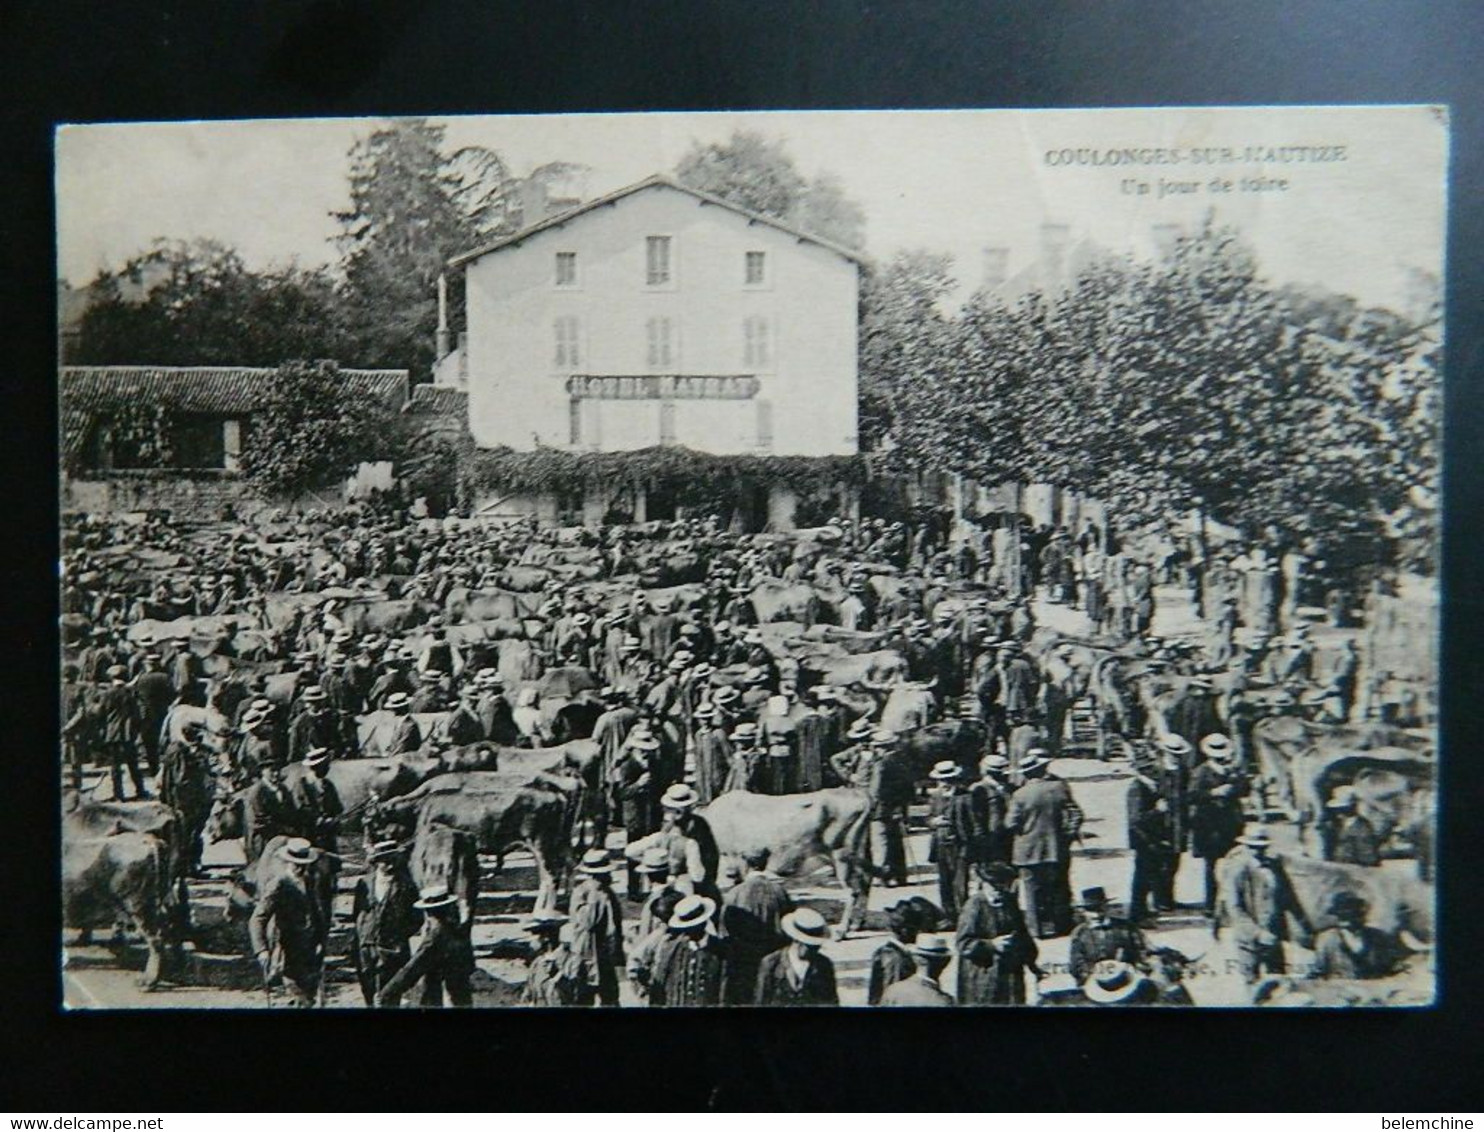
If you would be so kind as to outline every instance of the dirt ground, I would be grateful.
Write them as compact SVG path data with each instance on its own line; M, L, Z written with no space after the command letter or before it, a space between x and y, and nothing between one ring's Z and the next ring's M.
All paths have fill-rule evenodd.
M138 945L63 946L64 1003L70 1008L261 1008L286 1005L280 995L270 1002L247 952L243 926L224 923L225 880L242 862L240 842L208 846L206 861L211 880L191 883L193 912L204 943L189 952L185 981L146 993L136 985L145 957ZM1052 772L1067 779L1087 818L1081 845L1075 849L1071 875L1072 890L1101 885L1116 903L1128 901L1132 864L1126 841L1125 802L1130 773L1126 765L1083 758L1057 759ZM499 876L485 876L473 934L478 970L475 1001L478 1006L504 1005L516 1000L525 973L522 919L534 906L535 872L528 854L513 853ZM1165 916L1147 935L1152 944L1174 947L1198 963L1187 985L1197 1005L1243 1005L1249 1001L1247 988L1232 974L1201 913L1202 879L1199 862L1186 857L1176 880L1176 897L1183 911ZM908 844L910 886L893 889L875 887L869 898L867 931L824 948L835 964L842 1005L864 1005L871 956L886 938L881 910L906 896L921 895L938 903L935 866L929 864L924 808L915 809ZM342 875L327 969L326 1007L359 1008L363 1003L348 956L351 875ZM1165 637L1193 633L1201 627L1183 593L1162 588L1154 630ZM843 896L832 876L821 874L789 885L797 900L817 908L832 922L838 921ZM1038 620L1070 633L1087 632L1081 612L1038 602ZM1041 941L1039 963L1047 973L1066 968L1068 940ZM1287 826L1272 827L1280 849L1296 844L1296 833ZM1302 967L1310 955L1293 946L1288 957L1292 968ZM625 903L625 920L637 919L638 905ZM609 838L613 849L621 848L622 834L616 830ZM954 987L956 972L950 966L943 985ZM622 1001L633 1006L633 993L624 984ZM1408 868L1409 862L1396 861L1385 867Z

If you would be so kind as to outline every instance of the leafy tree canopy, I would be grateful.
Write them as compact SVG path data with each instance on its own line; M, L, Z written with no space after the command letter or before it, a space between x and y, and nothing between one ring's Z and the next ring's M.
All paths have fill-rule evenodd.
M398 418L390 407L349 385L334 362L292 362L278 368L267 402L253 415L242 456L243 469L264 496L292 498L331 486L351 476L361 462L399 459L403 440Z
M865 247L865 214L859 205L847 197L840 180L827 172L810 181L798 168L781 139L770 140L755 132L737 129L725 143L695 143L676 166L675 177L682 183L732 202L741 207L853 249Z

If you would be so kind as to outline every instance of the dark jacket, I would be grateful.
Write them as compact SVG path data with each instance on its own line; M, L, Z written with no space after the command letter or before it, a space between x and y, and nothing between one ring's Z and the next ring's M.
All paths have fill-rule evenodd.
M896 939L888 939L872 956L868 987L868 1005L876 1005L881 1001L883 993L893 985L916 974L917 968L916 961L907 947Z
M418 983L417 1005L425 1007L443 1006L445 993L451 1006L464 1007L472 1005L471 978L475 968L472 947L469 940L453 920L431 916L426 918L422 932L417 939L409 961L385 984L377 995L377 1006L398 1006L402 997Z
M1012 862L1018 867L1069 860L1072 842L1080 830L1084 817L1065 781L1050 776L1026 782L1011 797L1007 817L1007 825L1013 833Z
M1038 952L1036 943L1028 931L1023 913L1012 894L1005 893L996 905L982 890L973 894L960 914L955 943L959 953L957 999L963 1005L1023 1004L1026 1000L1025 969L1035 963ZM996 949L991 941L1002 936L1011 937L1003 950Z
M669 934L658 948L650 976L648 1001L651 1006L715 1006L724 1003L728 968L727 942L709 934L697 942L683 934Z
M1198 766L1191 775L1186 798L1191 851L1198 858L1218 860L1229 852L1244 827L1243 800L1249 792L1248 778L1240 771L1232 767L1222 767L1208 760ZM1224 795L1216 793L1226 787Z
M838 1005L838 995L834 968L831 960L820 951L815 951L810 957L802 980L795 984L790 955L790 947L784 947L764 957L759 968L754 1001L757 1006L790 1006Z

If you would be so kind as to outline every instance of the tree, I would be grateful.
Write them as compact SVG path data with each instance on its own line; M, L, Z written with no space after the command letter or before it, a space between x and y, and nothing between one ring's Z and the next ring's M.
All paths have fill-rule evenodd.
M752 212L772 218L812 234L857 250L864 246L865 216L859 205L847 198L839 179L825 172L811 182L797 167L781 139L770 140L755 132L737 129L725 143L694 143L674 170L678 182L729 201Z
M331 486L351 476L361 462L398 459L401 454L401 435L398 418L389 406L348 381L334 362L307 363L293 362L280 367L272 380L267 400L252 416L242 456L243 468L254 485L266 496L291 498Z
M355 364L364 359L346 335L334 283L326 271L306 271L293 267L250 272L234 249L211 241L160 241L115 272L103 272L87 289L87 302L64 358L69 364L236 365L272 366L294 358L336 358Z

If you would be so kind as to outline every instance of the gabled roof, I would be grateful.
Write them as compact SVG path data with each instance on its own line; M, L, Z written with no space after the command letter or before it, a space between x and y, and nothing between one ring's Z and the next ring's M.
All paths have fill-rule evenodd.
M560 227L582 215L648 189L662 187L685 193L706 204L719 207L743 217L751 222L772 228L803 242L815 244L859 266L864 263L862 255L839 244L792 227L772 218L750 211L722 198L690 187L663 175L658 174L542 220L515 233L453 257L448 262L449 267L459 267L489 254L517 245L546 230Z
M81 419L77 415L105 409L124 402L151 401L166 404L179 411L228 415L249 413L263 405L277 369L265 367L64 366L59 373L64 422ZM408 398L409 371L405 370L341 369L340 375L350 389L385 402L390 408L400 408Z
M413 386L409 400L403 409L404 413L416 415L455 415L462 416L467 413L468 397L467 391L450 386L443 386L423 383Z

